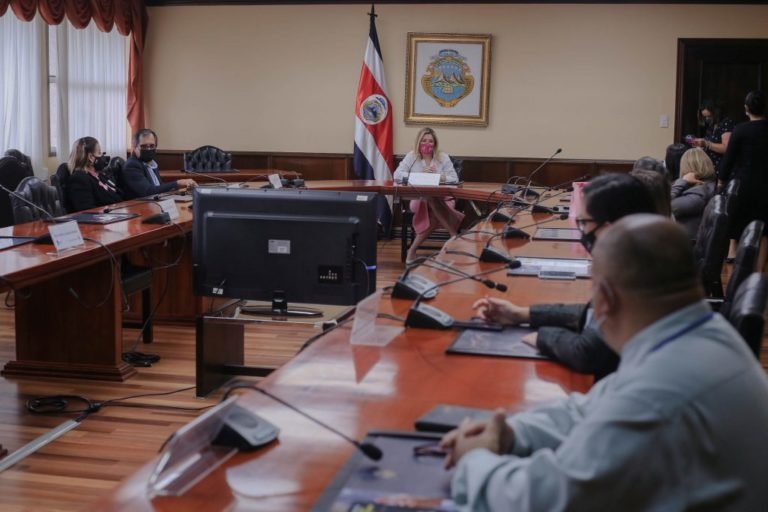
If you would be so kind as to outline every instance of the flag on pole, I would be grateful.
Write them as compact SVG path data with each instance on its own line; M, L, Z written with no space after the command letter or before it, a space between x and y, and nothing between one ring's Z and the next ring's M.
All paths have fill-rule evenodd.
M357 92L353 160L354 173L358 179L381 180L392 180L393 162L393 134L392 109L388 96L383 66L383 61L375 24L376 13L371 5L369 35ZM378 219L388 233L391 225L392 212L389 202L382 195L378 208Z

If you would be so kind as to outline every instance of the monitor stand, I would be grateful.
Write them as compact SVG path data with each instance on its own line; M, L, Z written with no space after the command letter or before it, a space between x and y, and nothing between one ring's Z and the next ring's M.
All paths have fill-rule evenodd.
M274 292L271 307L263 306L241 306L241 312L246 314L272 317L276 316L295 317L320 317L324 314L320 310L312 308L305 308L299 307L289 308L284 292L279 290Z

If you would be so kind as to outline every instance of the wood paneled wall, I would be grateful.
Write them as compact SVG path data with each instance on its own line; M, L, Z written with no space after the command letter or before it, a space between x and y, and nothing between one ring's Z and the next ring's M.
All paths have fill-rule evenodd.
M301 173L306 180L353 179L352 154L297 153L233 152L233 167L241 169L276 169ZM514 176L527 177L545 160L541 159L495 158L464 156L456 156L464 161L462 179L466 181L491 182L504 182ZM632 161L596 160L575 160L555 159L542 168L534 178L536 182L550 186L572 181L587 176L595 176L604 172L627 172L631 170ZM183 150L167 150L158 152L157 160L161 170L177 170L183 167ZM403 157L396 155L396 163Z

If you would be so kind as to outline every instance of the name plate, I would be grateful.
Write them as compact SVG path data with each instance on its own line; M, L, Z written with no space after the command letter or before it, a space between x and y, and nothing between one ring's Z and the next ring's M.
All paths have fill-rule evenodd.
M174 198L170 198L158 202L159 205L162 211L168 213L171 220L172 221L178 220L180 216Z
M48 230L55 248L57 252L61 252L65 250L84 245L83 237L76 221L54 224L48 226Z
M278 189L282 188L282 183L281 178L279 174L272 174L268 176L269 183L273 186L274 189Z
M418 173L411 173L408 179L409 185L418 186L438 186L440 183L441 175L438 173L416 172Z

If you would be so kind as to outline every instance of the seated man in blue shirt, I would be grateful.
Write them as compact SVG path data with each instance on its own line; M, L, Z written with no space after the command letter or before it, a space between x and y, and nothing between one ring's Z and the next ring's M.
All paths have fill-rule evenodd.
M157 164L154 160L157 146L157 135L151 129L141 129L133 136L133 154L128 158L119 175L118 184L123 193L125 199L150 196L167 192L174 190L197 186L193 179L183 179L166 183L161 183Z
M560 403L517 414L506 420L502 410L486 423L466 422L443 438L442 445L449 453L447 465L458 464L451 490L456 502L472 510L556 511L561 510L684 511L765 511L768 497L768 379L745 342L724 318L712 312L705 300L686 230L661 216L643 214L626 217L605 230L594 248L592 307L595 320L605 342L622 357L618 370L595 385L586 395L574 393Z

